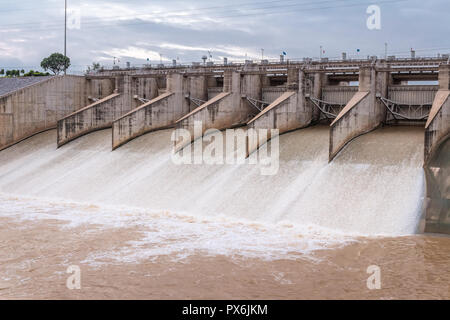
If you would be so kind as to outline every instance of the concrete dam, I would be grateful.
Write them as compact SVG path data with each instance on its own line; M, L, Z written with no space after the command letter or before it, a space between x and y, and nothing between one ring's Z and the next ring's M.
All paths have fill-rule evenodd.
M443 59L390 59L388 60L268 62L239 64L112 70L88 74L83 77L73 76L53 77L0 95L0 192L48 198L122 206L137 207L203 216L229 216L247 221L284 222L306 227L314 226L347 234L370 235L402 235L425 232L450 234L450 142L450 65ZM176 146L179 150L199 137L194 124L202 123L200 137L210 129L279 129L280 159L279 172L272 176L261 176L258 168L247 163L236 165L175 165L171 160L173 145L171 138L174 128L182 128L192 133L192 140ZM264 146L267 140L247 141L247 155Z

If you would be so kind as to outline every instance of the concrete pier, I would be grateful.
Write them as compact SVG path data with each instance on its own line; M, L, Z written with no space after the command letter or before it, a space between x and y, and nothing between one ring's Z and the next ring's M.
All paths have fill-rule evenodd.
M384 70L380 72L379 67L361 67L359 74L359 90L331 124L330 135L329 156L329 160L332 161L342 148L353 139L365 133L372 131L381 125L386 116L386 109L377 98L377 96L387 96L389 80L389 71Z
M189 131L193 141L201 136L209 129L214 129L221 130L246 124L249 119L255 115L258 111L246 98L261 100L262 96L262 75L258 72L253 73L254 69L246 68L243 72L231 71L225 72L223 92L192 111L188 114L176 121L176 127L185 129ZM185 141L176 144L175 150L179 150L191 142ZM201 123L202 127L200 132L194 132L194 123Z
M118 118L113 122L112 139L112 147L115 149L133 139L141 135L152 131L170 127L174 125L175 121L189 112L193 107L195 99L202 100L207 96L206 78L203 76L186 77L181 74L170 74L167 78L167 88L166 92L133 110Z
M425 141L425 163L429 160L435 150L444 139L448 138L450 131L450 65L441 65L439 71L439 89L434 100L427 122L425 126L426 130Z
M8 93L0 97L0 150L1 150L33 135L56 127L57 120L72 112L79 109L88 104L88 96L94 92L105 94L107 93L106 85L101 81L86 81L85 77L77 76L60 76L48 78L44 80ZM3 79L7 81L10 79Z
M158 96L161 90L165 91L165 84L161 87L160 82L161 75L154 75L146 77L134 76L127 74L122 74L114 77L97 78L86 77L90 81L110 81L112 90L109 96L103 99L93 98L89 97L90 102L95 101L76 112L62 118L58 122L58 139L57 143L59 147L85 134L98 130L111 127L114 120L133 109L143 104L143 101L150 100Z
M59 147L85 134L95 131L111 127L114 120L130 110L134 103L132 99L132 76L126 75L115 79L115 92L102 100L97 101L59 120L57 124L57 146Z
M306 73L305 70L292 68L288 70L288 77L285 92L281 94L278 98L247 123L248 129L258 130L259 129L277 129L282 134L294 130L306 127L314 121L319 120L319 111L315 109L312 103L307 97L314 97L318 99L322 99L322 86L326 81L326 76L322 73ZM264 136L256 141L249 141L247 150L248 154L252 153L268 140Z
M450 128L450 65L441 65L439 71L439 90L434 101L426 126L424 155L425 161L424 169L426 174L427 188L426 226L424 231L428 232L445 233L450 234Z
M107 97L85 107L59 120L57 127L57 146L59 147L85 134L110 127L113 120L123 112L123 95L115 93Z

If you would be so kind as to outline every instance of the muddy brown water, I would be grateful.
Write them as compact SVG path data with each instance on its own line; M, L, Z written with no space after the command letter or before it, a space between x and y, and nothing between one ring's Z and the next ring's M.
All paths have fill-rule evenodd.
M328 127L315 127L285 135L280 138L280 169L275 176L261 176L257 167L241 166L176 166L171 163L168 144L171 132L163 131L141 137L114 152L110 152L110 130L101 131L81 138L57 150L53 131L36 136L0 153L0 299L450 299L450 237L420 234L421 210L423 199L423 128L385 128L357 139L344 150L332 164L328 164ZM66 285L70 265L81 269L81 290L70 290ZM367 285L369 265L380 267L381 289L372 291Z

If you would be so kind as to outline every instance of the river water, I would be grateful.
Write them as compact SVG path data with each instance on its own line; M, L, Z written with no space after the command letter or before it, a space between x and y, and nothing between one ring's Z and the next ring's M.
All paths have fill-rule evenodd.
M56 133L51 131L38 135L0 153L0 298L54 298L58 299L87 298L263 299L343 299L450 298L450 238L421 234L424 190L423 162L423 128L384 128L359 138L347 147L332 163L328 164L328 127L317 126L281 136L279 172L273 176L262 176L257 165L175 165L170 158L170 130L145 135L111 153L111 131L100 131L81 138L59 149L55 147ZM67 268L74 265L81 268L81 291L66 288ZM381 290L370 290L367 285L367 268L374 265L380 268Z

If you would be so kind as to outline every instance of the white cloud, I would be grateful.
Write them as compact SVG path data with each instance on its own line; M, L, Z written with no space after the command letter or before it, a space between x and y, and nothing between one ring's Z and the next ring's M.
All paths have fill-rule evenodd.
M126 48L115 48L102 52L103 54L108 56L112 58L112 57L123 58L132 58L142 60L146 60L147 58L151 60L159 60L160 56L158 52L136 47L130 46ZM169 59L163 56L163 61L170 61Z

